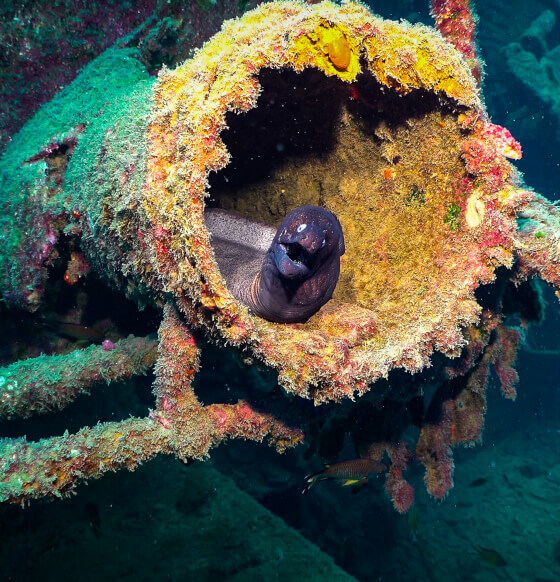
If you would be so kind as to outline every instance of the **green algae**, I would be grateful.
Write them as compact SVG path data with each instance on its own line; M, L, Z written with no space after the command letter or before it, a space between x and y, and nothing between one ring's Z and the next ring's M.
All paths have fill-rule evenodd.
M60 220L70 208L68 193L56 186L56 182L49 178L48 156L57 146L62 152L66 151L69 138L78 144L89 134L99 134L106 125L105 115L120 100L133 93L136 87L149 87L153 82L139 59L140 55L138 49L113 47L85 67L77 78L37 112L33 118L13 138L0 160L0 292L6 297L18 298L20 304L34 306L29 296L44 283L47 275L43 265L56 255L51 248L64 225Z
M75 399L79 394L88 393L94 385L104 382L108 384L132 376L144 374L154 364L157 354L157 343L154 339L130 337L119 341L110 349L94 345L62 355L45 355L18 361L6 367L0 367L0 419L27 418L33 415L63 408Z
M462 209L456 203L452 203L447 209L446 215L444 219L444 223L448 225L451 231L457 231L459 227L459 216Z
M127 93L138 81L149 79L144 65L139 61L140 54L138 50L133 48L111 48L103 53L83 69L76 79L39 110L29 122L15 135L2 158L3 167L11 165L20 166L22 161L30 158L39 152L58 136L63 135L78 124L90 122L119 97Z
M102 119L91 124L79 141L70 161L65 177L63 197L71 207L88 215L88 236L82 237L82 249L87 253L89 262L98 273L105 273L114 278L120 276L124 264L112 265L111 257L119 252L128 250L125 241L138 235L134 226L138 219L146 174L146 128L152 102L151 96L152 78L138 82L127 95L121 95L104 111ZM100 259L99 247L105 247L107 251Z

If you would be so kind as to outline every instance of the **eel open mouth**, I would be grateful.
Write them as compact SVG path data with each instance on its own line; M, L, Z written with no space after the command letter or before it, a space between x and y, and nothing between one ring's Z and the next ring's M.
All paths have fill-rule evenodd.
M311 270L312 262L312 255L298 243L294 243L279 243L276 248L274 254L275 264L284 277L291 279L307 276Z

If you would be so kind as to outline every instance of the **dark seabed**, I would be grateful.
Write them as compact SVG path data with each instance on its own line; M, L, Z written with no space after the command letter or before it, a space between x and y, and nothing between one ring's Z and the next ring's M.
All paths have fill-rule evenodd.
M416 490L416 503L408 515L397 514L383 488L384 475L374 476L361 488L343 487L332 481L320 482L302 496L305 475L321 469L323 460L306 444L280 455L262 443L231 441L213 450L208 461L185 464L173 457L159 457L132 472L120 471L80 486L70 498L34 501L25 507L0 505L0 580L23 581L127 580L134 581L306 580L417 581L487 581L552 582L560 579L560 307L552 289L539 282L546 306L544 323L530 327L515 366L520 378L515 402L501 397L497 377L490 377L483 443L471 448L455 447L454 487L442 502L430 498L423 485L423 468L413 464L407 475ZM560 3L552 0L477 1L479 49L486 64L483 91L492 122L507 127L523 147L523 159L516 163L527 184L550 199L560 200ZM0 6L1 75L0 149L23 122L96 55L147 18L157 2L52 2L22 0ZM38 439L106 421L146 416L154 404L151 373L129 382L96 387L63 411L25 421L6 421L0 424L0 437ZM234 353L204 343L202 369L194 384L204 403L232 401L249 390L256 399L276 394L274 374ZM67 335L26 313L9 311L0 303L0 365L7 365L41 336L36 349L67 350L88 345L88 340ZM111 320L121 334L157 334L158 314L148 309L140 313L124 299L98 302L89 288L90 321ZM431 23L426 0L368 2L379 15ZM533 53L546 70L534 72L534 79L521 69L513 71L515 49ZM198 0L208 11L207 29L189 31L195 47L219 27L213 0ZM84 288L61 289L52 303L63 313L65 302L73 302ZM353 446L341 435L332 436L340 441L338 460L355 457ZM156 69L166 58L166 42L150 64Z

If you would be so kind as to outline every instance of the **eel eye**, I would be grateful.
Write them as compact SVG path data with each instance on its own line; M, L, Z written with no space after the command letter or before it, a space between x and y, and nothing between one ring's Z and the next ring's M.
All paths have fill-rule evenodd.
M297 232L300 233L307 227L307 224L305 223L301 224L297 227Z

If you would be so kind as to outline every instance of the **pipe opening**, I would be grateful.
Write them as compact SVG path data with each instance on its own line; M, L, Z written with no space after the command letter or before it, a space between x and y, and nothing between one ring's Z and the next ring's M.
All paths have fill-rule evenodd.
M263 225L259 251L263 256L275 230L286 215L299 206L310 204L332 211L341 222L347 250L341 261L341 274L332 300L304 326L334 329L328 323L343 316L368 326L382 322L386 331L402 326L403 318L432 317L436 305L441 271L451 259L449 235L456 226L449 222L449 214L466 173L461 158L461 146L464 136L457 119L460 109L450 100L422 89L404 95L401 87L389 88L377 82L369 72L359 74L357 82L350 84L316 69L306 69L302 74L289 70L262 70L258 78L263 88L256 107L243 115L227 114L228 127L221 136L231 156L230 164L211 176L207 208L230 211ZM223 259L221 252L215 248L220 271L228 283L228 266L234 258Z

